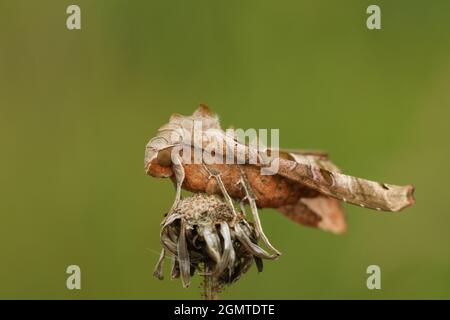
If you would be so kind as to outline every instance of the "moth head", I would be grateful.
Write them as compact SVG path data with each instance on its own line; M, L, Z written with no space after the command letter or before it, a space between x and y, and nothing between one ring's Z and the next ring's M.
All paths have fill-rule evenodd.
M173 145L169 143L163 138L158 136L150 140L146 147L144 161L144 167L146 174L156 177L170 177L173 173L171 167L172 163L171 158L171 153L173 149Z
M173 173L171 169L172 163L172 153L175 146L179 146L184 143L190 145L194 131L200 133L209 129L220 129L219 119L206 105L201 105L191 116L185 116L178 114L174 114L170 117L169 122L163 125L159 128L156 136L150 140L146 147L144 163L144 167L147 174L156 177L170 177Z

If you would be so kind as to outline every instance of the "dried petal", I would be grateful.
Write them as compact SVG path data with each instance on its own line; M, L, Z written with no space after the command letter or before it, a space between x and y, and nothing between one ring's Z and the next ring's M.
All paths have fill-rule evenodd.
M174 255L172 258L172 264L171 277L172 279L176 279L180 277L180 270L178 261L176 257Z
M179 214L169 214L171 215L167 216L162 227L163 228L164 228L172 223L176 220L179 219L181 219L182 216Z
M253 258L250 256L246 256L241 259L234 271L230 277L228 283L232 283L235 282L240 279L240 277L248 271L253 263Z
M153 275L157 278L161 280L163 280L163 270L162 270L164 262L165 254L165 249L162 249L160 255L159 259L156 266L155 267Z
M190 260L187 245L185 233L185 226L184 222L182 222L180 231L180 235L178 241L178 259L180 270L183 286L185 288L189 287L190 281Z
M263 270L263 263L262 259L258 257L254 257L255 262L258 272L262 272Z
M191 278L193 275L194 277L195 272L198 268L198 263L191 262L190 273Z
M199 226L198 229L198 233L204 238L207 245L206 248L208 253L213 260L217 263L219 263L221 259L220 250L221 252L220 240L216 232L215 228L212 227L208 225L203 225L205 226Z
M243 246L251 253L256 256L260 258L269 259L274 259L278 257L277 255L272 255L268 253L257 245L252 242L244 231L241 227L240 224L236 224L235 227L235 232L236 236Z
M175 242L173 242L169 235L168 229L163 229L160 236L161 242L161 243L165 249L174 255L177 255L178 252L177 245Z
M235 253L232 242L231 237L230 230L226 222L222 222L220 225L220 232L224 241L224 245L222 257L220 261L217 266L216 274L220 274L227 268L229 268L229 273L231 274L233 267L235 259Z
M179 228L173 227L168 228L168 235L173 243L178 243L178 240Z

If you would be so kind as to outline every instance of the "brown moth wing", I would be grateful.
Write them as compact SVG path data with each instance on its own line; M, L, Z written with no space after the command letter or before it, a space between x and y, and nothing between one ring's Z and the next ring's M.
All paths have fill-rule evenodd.
M306 198L305 197L299 198L297 203L286 205L276 209L289 219L297 223L307 226L317 228L337 234L341 234L345 232L347 228L346 218L345 214L340 205L340 200L320 195ZM294 149L279 149L278 152L280 158L302 163L306 163L314 167L336 172L340 172L339 168L329 160L327 153L323 151Z
M260 208L277 208L283 206L296 204L300 198L308 198L320 196L318 192L294 182L279 175L265 176L260 175L260 167L249 165L235 165L217 164L208 166L219 173L222 181L228 193L234 200L241 201L245 199L245 193L240 184L242 170L247 178L249 186L256 199L256 205ZM190 164L184 164L183 167L186 173L183 185L183 189L193 192L205 192L209 194L214 194L223 195L215 179L211 179L208 173L202 165Z
M284 153L292 155L294 154L299 155L308 155L317 157L322 158L328 158L328 153L322 150L318 150L300 149L293 149L281 148L283 149L279 149L280 153Z
M342 171L333 163L328 159L328 154L323 151L306 150L282 149L278 150L280 158L290 160L295 162L308 164L312 166L316 166L324 169L329 171L338 172Z
M415 203L413 195L414 188L410 185L404 186L400 186L385 184L351 176L317 167L305 162L303 163L279 158L274 161L278 161L279 168L277 173L291 180L296 181L325 195L354 204L373 209L396 212Z
M341 234L346 231L347 227L345 214L340 206L340 201L331 197L321 196L311 198L302 198L298 200L297 204L283 206L276 209L288 218L293 221L306 226L314 227L337 234Z

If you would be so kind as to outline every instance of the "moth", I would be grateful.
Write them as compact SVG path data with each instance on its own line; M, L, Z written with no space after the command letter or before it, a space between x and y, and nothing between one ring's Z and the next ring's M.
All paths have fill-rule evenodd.
M177 206L181 198L181 190L221 195L234 212L236 203L245 213L245 205L249 204L258 237L276 254L281 254L270 243L263 231L258 211L259 208L274 208L288 218L300 224L339 234L343 233L347 228L345 215L340 204L344 202L375 210L397 212L415 203L412 185L400 186L372 181L344 174L331 162L326 153L313 151L275 149L259 150L229 135L221 128L218 117L206 106L202 105L189 117L173 113L168 123L159 128L156 136L150 140L146 147L144 164L146 173L151 176L161 178L169 178L174 182L176 193L172 209ZM192 159L183 155L179 150L190 150L194 151L203 150L218 140L223 141L223 147L219 151L223 157L227 150L241 150L244 160L239 163L212 163L185 161ZM261 175L261 169L269 169L276 161L277 171L269 175ZM257 162L249 162L253 155L257 157Z

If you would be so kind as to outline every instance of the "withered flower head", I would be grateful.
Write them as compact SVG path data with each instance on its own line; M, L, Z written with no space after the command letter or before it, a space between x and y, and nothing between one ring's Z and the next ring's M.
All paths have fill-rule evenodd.
M257 235L252 223L246 220L241 212L236 216L223 200L213 195L208 195L200 193L181 200L176 208L166 216L161 229L161 241L163 248L161 256L155 269L154 275L162 280L162 265L166 252L173 256L173 263L171 275L173 279L181 277L184 288L190 285L190 278L197 271L203 275L209 275L218 287L233 283L255 263L259 272L263 269L262 259L274 259L278 256L270 254L257 245Z

